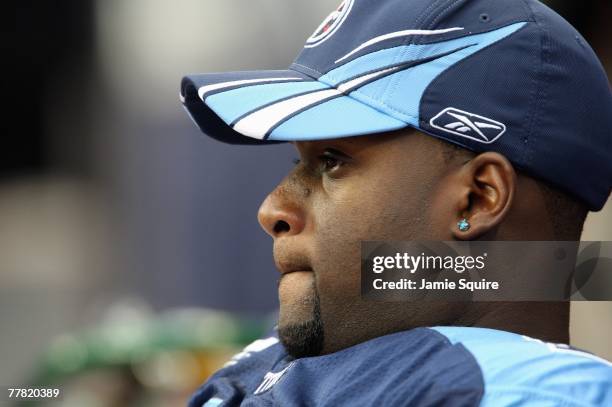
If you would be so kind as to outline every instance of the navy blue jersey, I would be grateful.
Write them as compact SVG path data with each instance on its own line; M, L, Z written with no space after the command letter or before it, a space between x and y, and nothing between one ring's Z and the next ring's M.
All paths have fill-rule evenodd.
M448 327L415 329L379 337L331 354L315 357L292 359L275 337L259 340L248 346L214 375L194 394L189 407L236 406L519 406L612 406L612 364L593 355L562 345L548 343L512 333L482 328Z

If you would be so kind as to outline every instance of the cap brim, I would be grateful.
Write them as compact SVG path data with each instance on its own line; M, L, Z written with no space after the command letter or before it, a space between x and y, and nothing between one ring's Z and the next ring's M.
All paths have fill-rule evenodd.
M390 131L406 127L406 123L383 113L353 98L347 93L293 70L272 70L190 75L183 78L181 86L181 100L194 121L206 135L224 142L234 144L252 144L329 139L362 135Z

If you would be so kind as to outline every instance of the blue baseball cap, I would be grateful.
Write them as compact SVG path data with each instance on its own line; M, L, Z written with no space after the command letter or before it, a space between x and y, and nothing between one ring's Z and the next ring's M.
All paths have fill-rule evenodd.
M495 151L504 155L521 171L549 182L585 202L591 210L600 210L608 198L612 184L612 92L603 67L587 42L567 21L537 0L345 0L322 23L307 40L302 51L289 69L187 75L181 82L181 101L197 125L209 136L232 144L253 144L330 139L386 132L410 127L476 152Z

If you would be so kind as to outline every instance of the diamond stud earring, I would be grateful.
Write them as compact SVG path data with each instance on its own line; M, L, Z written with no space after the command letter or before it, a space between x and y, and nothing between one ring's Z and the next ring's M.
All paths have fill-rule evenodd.
M457 222L457 227L458 227L460 231L464 232L470 229L470 225L467 219L465 218L464 218Z

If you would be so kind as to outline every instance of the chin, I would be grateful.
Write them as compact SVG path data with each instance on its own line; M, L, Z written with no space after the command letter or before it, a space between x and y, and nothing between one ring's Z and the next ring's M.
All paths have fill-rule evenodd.
M294 358L299 358L316 356L320 355L323 349L323 343L324 341L322 325L314 320L300 324L296 324L284 326L279 326L278 331L279 339L288 354Z
M282 311L278 327L278 331L279 339L289 355L295 358L311 357L320 355L323 349L324 339L324 331L320 313L320 308L318 295L315 295L314 305L310 318L300 321L285 321L291 317L283 318Z

